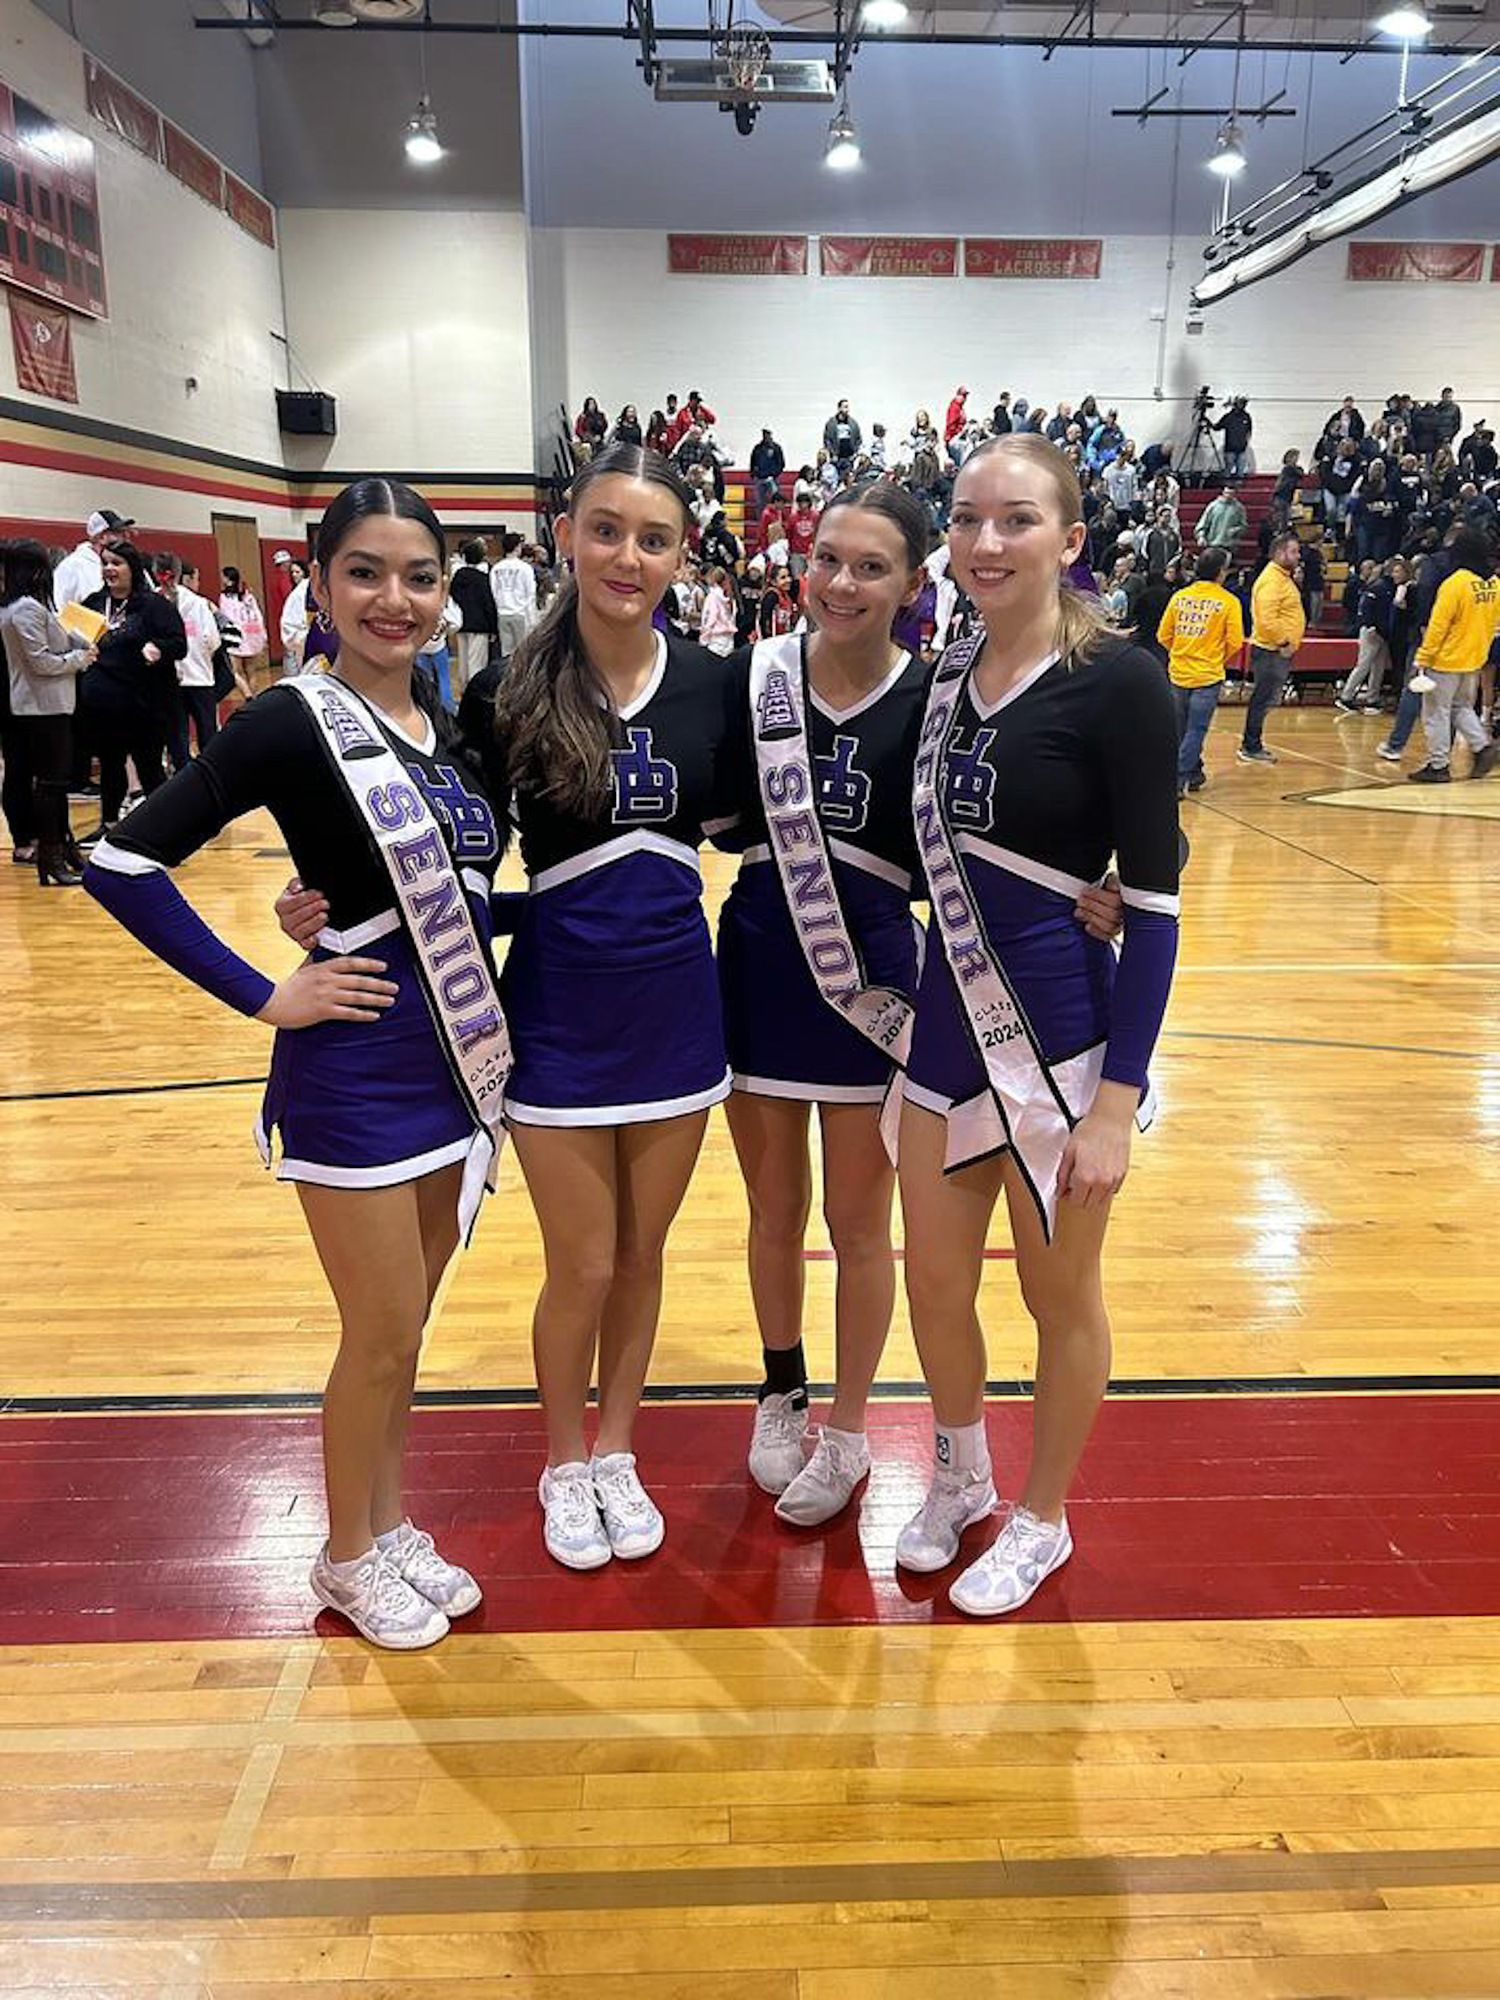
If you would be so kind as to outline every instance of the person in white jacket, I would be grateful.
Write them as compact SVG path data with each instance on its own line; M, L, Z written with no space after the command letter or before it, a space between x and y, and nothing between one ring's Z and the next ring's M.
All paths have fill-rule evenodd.
M300 563L293 558L289 565L293 586L282 606L279 623L282 652L282 678L291 678L301 672L304 650L311 620L308 605L308 578Z
M519 556L524 540L518 533L508 532L502 539L502 555L491 568L490 581L497 608L499 651L507 659L538 621L535 573L531 565Z
M123 539L135 523L108 509L101 509L91 514L85 524L85 538L57 566L53 575L53 595L56 608L60 611L70 603L80 603L103 588L102 551L112 540Z
M189 573L178 555L168 550L152 558L153 575L160 593L175 604L182 618L187 641L187 652L177 663L178 701L167 732L167 750L173 771L182 769L189 760L189 726L191 722L199 754L218 729L214 657L222 642L213 607L185 580ZM197 571L189 572L196 585Z
M723 567L715 566L709 571L708 584L702 607L699 631L700 643L708 650L726 658L734 650L736 627L736 609L729 586L727 572Z

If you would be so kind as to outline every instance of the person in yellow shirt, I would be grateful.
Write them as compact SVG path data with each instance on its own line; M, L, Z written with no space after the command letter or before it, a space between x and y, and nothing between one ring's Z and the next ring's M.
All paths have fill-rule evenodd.
M1236 752L1237 762L1272 765L1277 759L1264 745L1262 734L1266 714L1280 698L1294 658L1302 642L1306 624L1305 612L1295 579L1301 557L1301 544L1295 533L1286 532L1272 542L1269 561L1254 583L1251 602L1252 620L1250 659L1253 687L1246 713L1242 742Z
M1454 734L1462 737L1474 754L1470 777L1485 778L1500 757L1500 745L1492 740L1477 714L1476 699L1481 673L1500 630L1500 581L1496 580L1487 538L1477 530L1462 528L1451 544L1452 570L1439 586L1415 660L1417 674L1427 682L1422 697L1422 722L1427 745L1427 763L1409 774L1410 783L1448 783Z
M1179 740L1177 779L1179 797L1202 789L1207 781L1202 761L1202 747L1224 687L1227 666L1245 644L1241 604L1221 583L1230 553L1221 545L1211 545L1198 556L1192 584L1176 592L1169 600L1157 631L1158 643L1168 651L1168 672L1177 709Z

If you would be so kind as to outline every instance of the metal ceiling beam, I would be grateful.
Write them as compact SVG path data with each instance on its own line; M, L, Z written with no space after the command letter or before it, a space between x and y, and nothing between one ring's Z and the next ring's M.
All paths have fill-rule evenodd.
M405 24L360 22L348 29L325 29L315 20L278 17L277 35L305 32L336 34L346 39L362 35L462 35L525 39L568 39L630 42L638 40L637 28L589 23L417 22ZM1123 49L1197 53L1205 46L1203 40L1172 36L1074 36L1060 43L1055 36L942 32L930 33L881 32L879 45L923 49L948 47L1095 50ZM1244 43L1247 52L1401 57L1399 43L1388 48L1346 38L1253 37ZM774 47L829 48L836 39L830 31L768 30ZM655 27L654 45L687 44L702 46L712 41L707 28L669 28ZM242 32L245 25L228 19L196 16L190 25L200 30ZM1463 57L1473 53L1471 44L1423 45L1423 56Z

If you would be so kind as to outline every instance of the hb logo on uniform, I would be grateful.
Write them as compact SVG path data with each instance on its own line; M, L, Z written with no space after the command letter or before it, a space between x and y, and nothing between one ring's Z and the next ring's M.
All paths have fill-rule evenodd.
M996 774L983 760L996 732L992 729L978 729L970 749L959 747L959 732L955 731L946 751L948 809L954 825L986 830L991 826Z
M830 757L818 756L815 760L818 780L820 813L827 825L841 831L860 831L866 823L870 793L870 777L854 763L859 741L855 736L839 734L834 737L834 754Z
M650 727L629 727L626 732L630 747L611 751L615 792L613 819L617 825L670 819L677 809L678 775L674 763L652 756L653 734Z

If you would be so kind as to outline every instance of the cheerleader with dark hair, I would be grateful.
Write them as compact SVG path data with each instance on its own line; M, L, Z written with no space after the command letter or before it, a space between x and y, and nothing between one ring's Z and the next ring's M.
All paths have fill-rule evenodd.
M84 886L157 956L226 1004L277 1029L258 1137L268 1161L273 1134L281 1135L279 1177L293 1181L340 1314L340 1346L322 1404L329 1535L311 1574L314 1595L377 1645L404 1650L431 1644L481 1601L477 1584L403 1514L401 1462L423 1330L441 1276L492 1171L509 1051L488 957L490 889L501 846L494 813L445 720L418 705L413 662L441 619L446 595L442 529L425 500L400 483L367 478L343 490L318 528L312 588L340 642L336 669L283 681L237 712L196 757L95 848ZM243 813L269 808L302 875L322 884L327 910L310 959L275 983L216 937L180 895L169 874Z
M501 983L516 1054L504 1110L542 1231L547 1276L533 1322L535 1364L548 1435L548 1462L538 1483L545 1545L557 1561L581 1571L648 1555L662 1543L666 1525L637 1474L632 1434L659 1321L663 1249L701 1147L709 1108L731 1089L697 849L726 791L728 743L744 738L744 718L732 701L729 663L652 622L683 557L690 515L686 484L658 453L619 444L577 474L556 537L572 573L540 623L514 653L499 687L487 749L494 761L493 797L508 796L530 882ZM316 891L280 898L282 926L299 939L322 914ZM600 1415L591 1445L584 1424L597 1359Z
M709 1110L730 1088L697 850L723 788L726 741L743 723L730 707L728 663L652 623L685 549L691 506L684 482L659 454L620 444L596 458L575 478L556 538L573 574L511 662L496 701L495 735L513 793L530 893L505 966L503 990L518 1052L505 1110L543 1234L547 1278L535 1310L533 1347L550 1448L539 1488L547 1550L579 1570L647 1555L662 1542L665 1523L636 1473L632 1434L660 1315L663 1250L700 1149ZM597 1354L600 1417L592 1448L585 1442L585 1411Z

